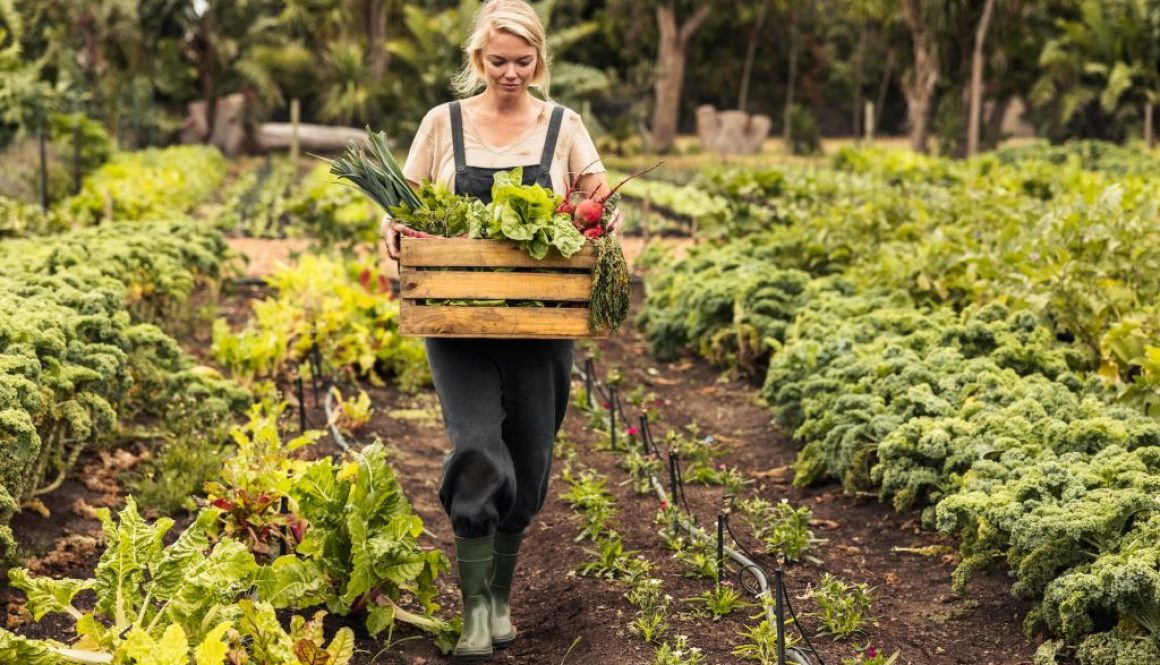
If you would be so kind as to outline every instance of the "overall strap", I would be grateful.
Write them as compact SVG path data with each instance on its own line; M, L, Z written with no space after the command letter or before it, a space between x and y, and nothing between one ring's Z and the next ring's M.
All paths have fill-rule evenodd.
M564 107L559 105L554 105L544 146L540 164L540 168L541 174L548 174L552 163L561 125L564 112Z
M467 168L465 154L462 111L461 112L460 102L457 100L449 103L454 157L455 167L458 174L464 174Z

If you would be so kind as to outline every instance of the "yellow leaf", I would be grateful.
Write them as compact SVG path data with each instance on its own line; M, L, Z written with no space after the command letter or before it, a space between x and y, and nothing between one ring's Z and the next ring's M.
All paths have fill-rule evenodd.
M196 665L223 665L228 653L228 644L222 639L225 633L231 626L231 622L222 622L209 632L203 641L195 650L194 658Z

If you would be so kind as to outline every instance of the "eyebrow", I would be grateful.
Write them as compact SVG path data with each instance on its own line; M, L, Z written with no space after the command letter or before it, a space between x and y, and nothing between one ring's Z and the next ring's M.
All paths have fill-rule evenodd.
M514 60L529 60L533 58L535 54L530 54L514 58ZM493 54L486 57L490 59L495 60L507 60L502 56Z

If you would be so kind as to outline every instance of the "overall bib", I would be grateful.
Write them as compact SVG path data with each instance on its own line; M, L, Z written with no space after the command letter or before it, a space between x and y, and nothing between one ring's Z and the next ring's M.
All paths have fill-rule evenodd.
M440 497L456 537L479 538L497 533L521 534L544 503L556 435L563 421L569 398L574 341L568 340L492 339L426 339L427 354L452 449L444 461ZM454 191L490 202L493 175L507 169L473 167L466 165L462 114L458 101L450 105L456 175ZM550 171L564 108L554 106L540 164L523 166L523 183L551 187Z

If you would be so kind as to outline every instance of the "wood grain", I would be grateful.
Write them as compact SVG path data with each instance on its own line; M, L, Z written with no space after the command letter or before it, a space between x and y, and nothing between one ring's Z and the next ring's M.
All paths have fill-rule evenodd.
M444 238L426 239L403 237L401 241L401 260L401 268L424 267L486 267L592 269L595 259L594 248L588 243L576 254L566 260L553 247L545 259L539 260L532 258L518 248L514 241L476 240L464 238Z
M401 312L400 333L405 336L452 338L519 338L542 339L576 339L593 337L588 330L588 308L471 307L418 305L407 300L401 300ZM606 332L595 337L607 337Z
M588 301L591 293L591 274L561 274L543 273L404 270L400 276L401 297L411 299L437 298L442 299L490 299L564 301Z

